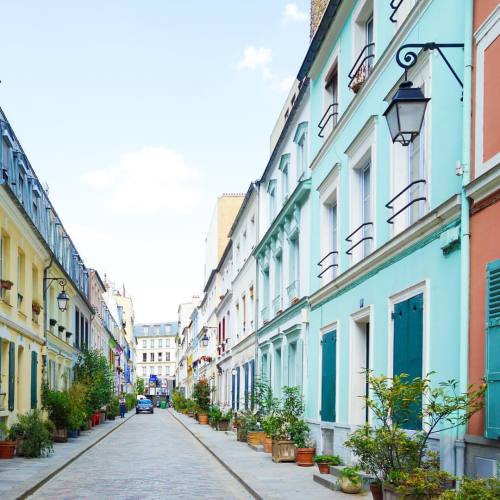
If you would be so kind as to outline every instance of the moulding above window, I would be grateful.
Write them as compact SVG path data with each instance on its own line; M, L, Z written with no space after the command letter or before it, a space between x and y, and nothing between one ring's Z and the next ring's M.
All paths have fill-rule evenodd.
M339 175L339 171L341 166L340 162L336 162L330 171L318 187L317 190L321 198L326 197L324 196L329 196L331 187L337 184Z
M371 115L365 123L354 139L345 151L344 153L351 158L355 157L361 148L366 149L366 143L375 130L375 126L378 116L376 115Z
M298 143L306 132L308 127L308 122L305 121L298 124L296 130L293 140L293 142Z
M292 342L296 340L300 335L302 328L301 324L295 324L283 330L283 334L287 339L288 342Z
M268 181L267 190L268 193L273 193L276 187L276 179L272 179Z
M280 171L283 171L288 167L290 159L290 153L288 153L281 155L281 156L278 168L279 168Z

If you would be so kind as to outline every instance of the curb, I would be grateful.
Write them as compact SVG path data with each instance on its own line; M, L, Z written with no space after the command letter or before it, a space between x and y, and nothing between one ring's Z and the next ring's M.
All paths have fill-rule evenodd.
M177 417L171 409L169 409L169 414L178 422L209 452L230 474L257 500L266 500L255 490L240 476L224 461L211 449L187 426Z
M34 485L28 489L17 496L16 495L16 500L22 500L33 494L35 492L51 479L80 457L89 450L95 446L117 429L119 428L129 420L135 416L135 414L133 414L111 429L97 440L79 452L73 457L53 471Z

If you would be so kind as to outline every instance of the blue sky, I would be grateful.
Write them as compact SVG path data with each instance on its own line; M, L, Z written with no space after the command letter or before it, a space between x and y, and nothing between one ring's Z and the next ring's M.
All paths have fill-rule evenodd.
M252 179L259 178L269 154L269 135L308 45L309 7L308 0L238 0L116 0L75 2L27 0L3 3L0 102L40 179L50 186L50 197L87 264L121 285L134 297L137 321L175 320L178 304L202 289L204 240L216 195L226 192L244 192Z

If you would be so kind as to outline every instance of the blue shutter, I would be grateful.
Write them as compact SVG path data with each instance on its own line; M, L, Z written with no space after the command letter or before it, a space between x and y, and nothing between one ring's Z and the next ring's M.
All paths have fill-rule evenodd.
M231 392L232 402L232 408L234 412L236 410L235 399L236 391L235 382L236 380L235 375L232 375L232 381L231 388L232 388Z
M248 391L249 373L249 367L248 363L244 365L244 393L245 409L248 409L248 403L249 395Z
M336 331L332 331L324 335L322 341L322 376L321 399L321 421L334 422L336 417L335 413L336 393Z
M9 342L9 361L8 384L8 411L14 411L15 403L15 346L14 342Z
M31 353L31 409L37 409L37 388L38 384L37 379L38 361L37 356L37 352L33 351Z
M395 304L394 309L394 332L393 375L407 374L409 380L422 377L422 367L423 357L422 353L423 343L423 295L420 294L405 301ZM420 411L422 403L420 398L410 410L407 421L401 422L401 427L407 429L421 429Z
M240 367L237 368L236 381L236 387L237 385L236 392L236 410L239 410L240 400Z
M489 263L487 267L486 304L486 340L485 377L487 384L485 415L486 419L485 426L485 434L488 439L500 439L500 259Z
M255 381L255 361L251 359L250 364L250 378L251 390L250 388L251 396L251 406L253 410L254 403L255 385L254 387Z

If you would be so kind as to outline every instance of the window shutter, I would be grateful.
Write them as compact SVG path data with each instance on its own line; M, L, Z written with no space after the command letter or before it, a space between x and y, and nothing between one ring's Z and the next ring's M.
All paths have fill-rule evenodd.
M9 362L8 385L8 411L14 411L15 399L15 346L14 342L9 342Z
M37 352L33 351L31 353L31 409L37 409L37 373L38 365Z
M231 385L232 391L231 390L232 394L231 396L232 398L232 407L233 411L236 410L235 399L236 392L235 381L236 380L235 375L232 375Z
M248 363L244 365L244 393L245 409L248 409L248 392L249 372L249 367Z
M255 386L254 387L255 381L255 361L251 359L250 364L250 380L251 390L250 388L251 396L251 408L253 409L254 404Z
M240 400L240 367L237 368L236 381L236 410L239 410Z
M322 348L322 381L321 404L321 420L323 421L334 422L336 418L335 412L336 394L336 330L323 335Z
M405 301L395 304L394 309L394 332L393 375L408 374L408 380L422 377L422 366L423 358L422 354L423 338L423 295L420 294ZM420 399L411 411L407 422L402 422L401 427L407 429L421 429L421 422L419 418L420 409L422 404Z
M485 376L487 384L485 415L486 417L485 434L488 439L500 439L500 259L489 263L487 267L486 306L486 343Z

